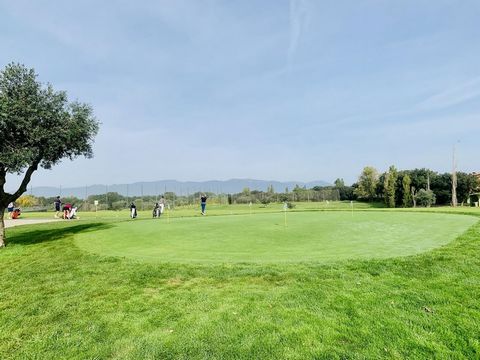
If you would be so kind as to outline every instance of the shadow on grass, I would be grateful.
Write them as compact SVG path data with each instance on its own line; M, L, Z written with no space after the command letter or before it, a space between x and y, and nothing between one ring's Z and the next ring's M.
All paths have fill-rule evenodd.
M81 232L87 232L108 229L112 227L112 225L103 223L90 223L86 224L80 224L72 226L59 227L44 229L27 230L19 229L7 238L9 245L29 245L58 240Z

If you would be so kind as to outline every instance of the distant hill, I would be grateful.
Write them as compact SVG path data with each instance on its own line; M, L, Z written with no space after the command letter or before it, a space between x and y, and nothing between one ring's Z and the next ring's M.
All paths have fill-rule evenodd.
M127 196L153 195L160 194L166 192L174 192L179 195L185 195L197 192L228 193L236 193L240 192L247 187L251 190L267 191L268 186L272 185L276 192L283 192L287 186L290 191L297 185L309 188L316 186L326 186L331 184L321 180L304 183L299 181L291 181L285 182L248 179L231 179L223 181L216 180L199 182L183 182L175 180L163 180L151 182L140 182L128 184L98 185L94 185L83 187L62 188L54 187L34 187L27 192L34 194L32 195L49 197L58 195L67 196L75 196L79 198L85 198L86 195L103 194L107 191L110 192L116 192L122 195Z

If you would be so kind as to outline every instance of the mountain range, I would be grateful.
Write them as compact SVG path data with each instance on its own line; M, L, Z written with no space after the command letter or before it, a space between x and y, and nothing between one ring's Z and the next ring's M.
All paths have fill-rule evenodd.
M70 187L66 188L41 186L28 189L28 193L37 196L51 197L59 195L64 196L73 196L81 198L91 195L103 194L107 192L116 192L122 195L127 196L155 195L167 192L174 192L178 195L183 195L192 194L196 192L229 193L237 193L248 187L251 190L255 190L266 191L271 184L276 192L284 192L287 187L290 191L297 185L309 188L316 186L327 186L331 184L321 180L308 182L292 181L272 181L249 179L231 179L229 180L219 180L201 181L197 182L191 181L184 182L175 180L163 180L148 182L139 182L127 184L120 184L104 185L100 184L81 187Z

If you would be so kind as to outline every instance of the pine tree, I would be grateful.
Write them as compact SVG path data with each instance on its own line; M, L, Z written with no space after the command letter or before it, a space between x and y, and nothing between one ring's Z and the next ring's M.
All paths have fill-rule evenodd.
M402 203L403 207L410 207L412 202L411 186L411 180L410 176L407 174L403 177L402 181L403 193Z
M385 191L386 202L388 207L393 208L395 207L395 198L396 186L397 178L398 174L396 168L392 165L389 169L388 173L386 175L384 184L386 192Z
M383 193L384 201L387 206L389 206L389 184L389 173L387 172L382 175L384 180L383 181Z

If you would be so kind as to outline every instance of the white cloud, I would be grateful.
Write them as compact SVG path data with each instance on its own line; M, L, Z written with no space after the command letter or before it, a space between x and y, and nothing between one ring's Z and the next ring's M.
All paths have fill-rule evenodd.
M308 27L309 22L310 18L309 8L307 0L290 0L290 39L288 51L288 66L291 66L300 41L303 34Z
M460 104L478 97L480 96L480 77L476 77L466 82L433 95L421 102L418 106L418 110L433 110L445 108Z

